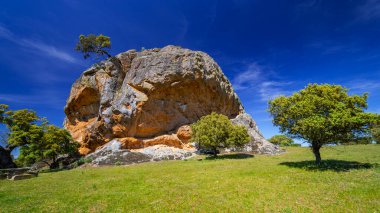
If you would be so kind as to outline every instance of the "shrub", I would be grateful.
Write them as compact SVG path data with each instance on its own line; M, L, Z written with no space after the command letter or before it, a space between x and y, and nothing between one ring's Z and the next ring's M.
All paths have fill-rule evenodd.
M191 125L193 133L191 141L199 143L199 147L211 149L216 157L218 148L226 148L234 146L240 147L243 146L250 141L250 138L245 127L233 125L227 116L219 114L213 112L210 115L204 116L198 121Z
M294 144L294 140L285 135L275 135L269 139L267 140L270 142L276 145L283 146L292 146L290 145Z

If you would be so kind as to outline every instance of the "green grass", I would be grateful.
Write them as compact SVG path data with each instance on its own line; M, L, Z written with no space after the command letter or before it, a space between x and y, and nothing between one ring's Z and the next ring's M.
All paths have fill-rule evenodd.
M309 148L289 148L287 153L277 156L254 156L238 155L211 160L169 161L126 166L80 169L42 174L37 178L15 182L7 181L0 181L0 212L123 212L127 211L138 212L166 212L170 211L185 212L218 212L222 211L233 212L376 212L380 212L380 145L356 145L352 146L329 147L321 149L322 158L329 161L320 167L315 167L312 162L313 157Z

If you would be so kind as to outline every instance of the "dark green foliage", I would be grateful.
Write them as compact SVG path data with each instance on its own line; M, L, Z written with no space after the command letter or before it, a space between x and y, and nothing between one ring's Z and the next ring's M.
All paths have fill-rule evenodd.
M28 144L37 142L43 135L42 128L37 124L40 122L45 122L44 119L39 118L34 111L25 109L21 110L13 111L9 110L5 112L3 118L3 122L7 127L9 131L8 140L7 142L9 147L13 149L16 147L21 146Z
M8 108L8 106L4 104L0 104L0 123L3 123L4 115Z
M250 141L250 138L245 127L233 125L227 116L219 114L213 112L212 114L203 117L195 123L191 125L193 133L192 141L196 142L203 148L211 149L214 151L214 155L216 156L218 148L225 148L234 146L239 147L243 146Z
M43 135L40 139L38 143L32 143L25 146L21 147L20 152L19 161L24 163L24 165L29 165L39 161L43 161L47 163L51 168L57 168L59 165L57 161L59 155L72 155L76 153L78 148L79 148L79 144L74 141L68 131L60 128L53 125L47 125L43 127Z
M58 155L71 154L75 153L78 147L78 143L74 141L69 133L64 129L62 129L53 125L49 125L46 119L38 117L35 112L27 109L13 111L8 109L7 105L0 105L0 113L1 123L6 125L8 132L6 137L7 139L5 147L0 147L10 155L13 150L18 147L20 148L20 154L17 160L17 164L28 166L38 161L45 160L51 167L55 167L56 162Z
M89 57L93 54L97 55L97 57L101 57L105 55L109 58L111 57L111 56L106 49L110 49L111 47L110 37L105 36L101 34L97 36L93 34L90 34L86 36L85 35L81 35L79 36L79 40L76 46L75 50L82 52L85 59L89 58Z
M341 144L365 139L368 135L369 126L375 118L374 114L364 112L367 106L367 94L359 95L349 95L347 89L339 85L334 85L324 84L320 85L316 84L309 84L306 88L288 97L281 96L269 102L269 111L273 117L273 125L280 127L281 132L291 136L291 137L303 139L311 145L317 163L320 163L321 159L319 151L324 144Z
M269 139L267 140L270 142L276 145L283 146L289 146L296 145L295 143L294 145L294 140L285 135L275 135Z
M21 110L13 111L9 110L7 105L0 104L0 124L4 124L7 128L6 135L2 135L2 143L0 147L1 156L0 161L0 168L12 168L17 166L13 161L11 153L14 149L18 147L27 145L29 143L33 143L37 142L42 135L41 128L37 124L39 120L35 112L27 110Z
M374 141L378 144L380 144L380 124L375 125L371 130L371 133Z
M80 158L76 161L74 162L73 167L75 168L82 165L86 163L90 163L93 161L89 158L82 157Z

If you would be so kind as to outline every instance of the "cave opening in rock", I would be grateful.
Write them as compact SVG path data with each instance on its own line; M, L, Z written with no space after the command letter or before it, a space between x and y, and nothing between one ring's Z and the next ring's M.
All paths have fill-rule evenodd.
M100 104L100 96L99 92L95 89L91 88L84 88L78 96L72 101L71 102L65 110L71 123L75 124L77 122L87 122L92 119L98 117Z

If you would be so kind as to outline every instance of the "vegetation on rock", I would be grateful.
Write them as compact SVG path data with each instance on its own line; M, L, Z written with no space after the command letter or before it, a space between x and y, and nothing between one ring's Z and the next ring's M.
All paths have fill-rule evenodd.
M75 50L83 53L83 57L86 59L90 57L94 53L97 57L101 57L105 55L109 58L112 57L108 52L106 49L110 49L111 47L110 37L106 36L105 36L101 34L97 36L93 34L90 34L86 36L85 35L81 35L79 36L79 40L76 46Z
M217 156L217 148L239 147L243 146L250 141L250 138L245 127L243 126L233 125L227 116L219 114L213 112L209 115L204 116L200 118L200 120L193 124L191 126L193 133L191 141L198 143L199 147L208 149L212 149L214 156Z
M283 147L284 146L300 146L300 144L296 144L293 139L285 135L275 135L273 136L269 139L267 140L272 143Z
M379 117L374 114L364 112L367 106L367 94L359 95L349 95L347 89L339 85L334 85L324 84L320 85L316 84L309 84L306 88L287 97L283 96L278 97L269 102L269 111L273 117L273 124L280 127L280 131L295 138L303 139L311 145L317 164L321 163L320 148L326 144L341 144L355 141L359 141L368 138L368 130L371 123Z

